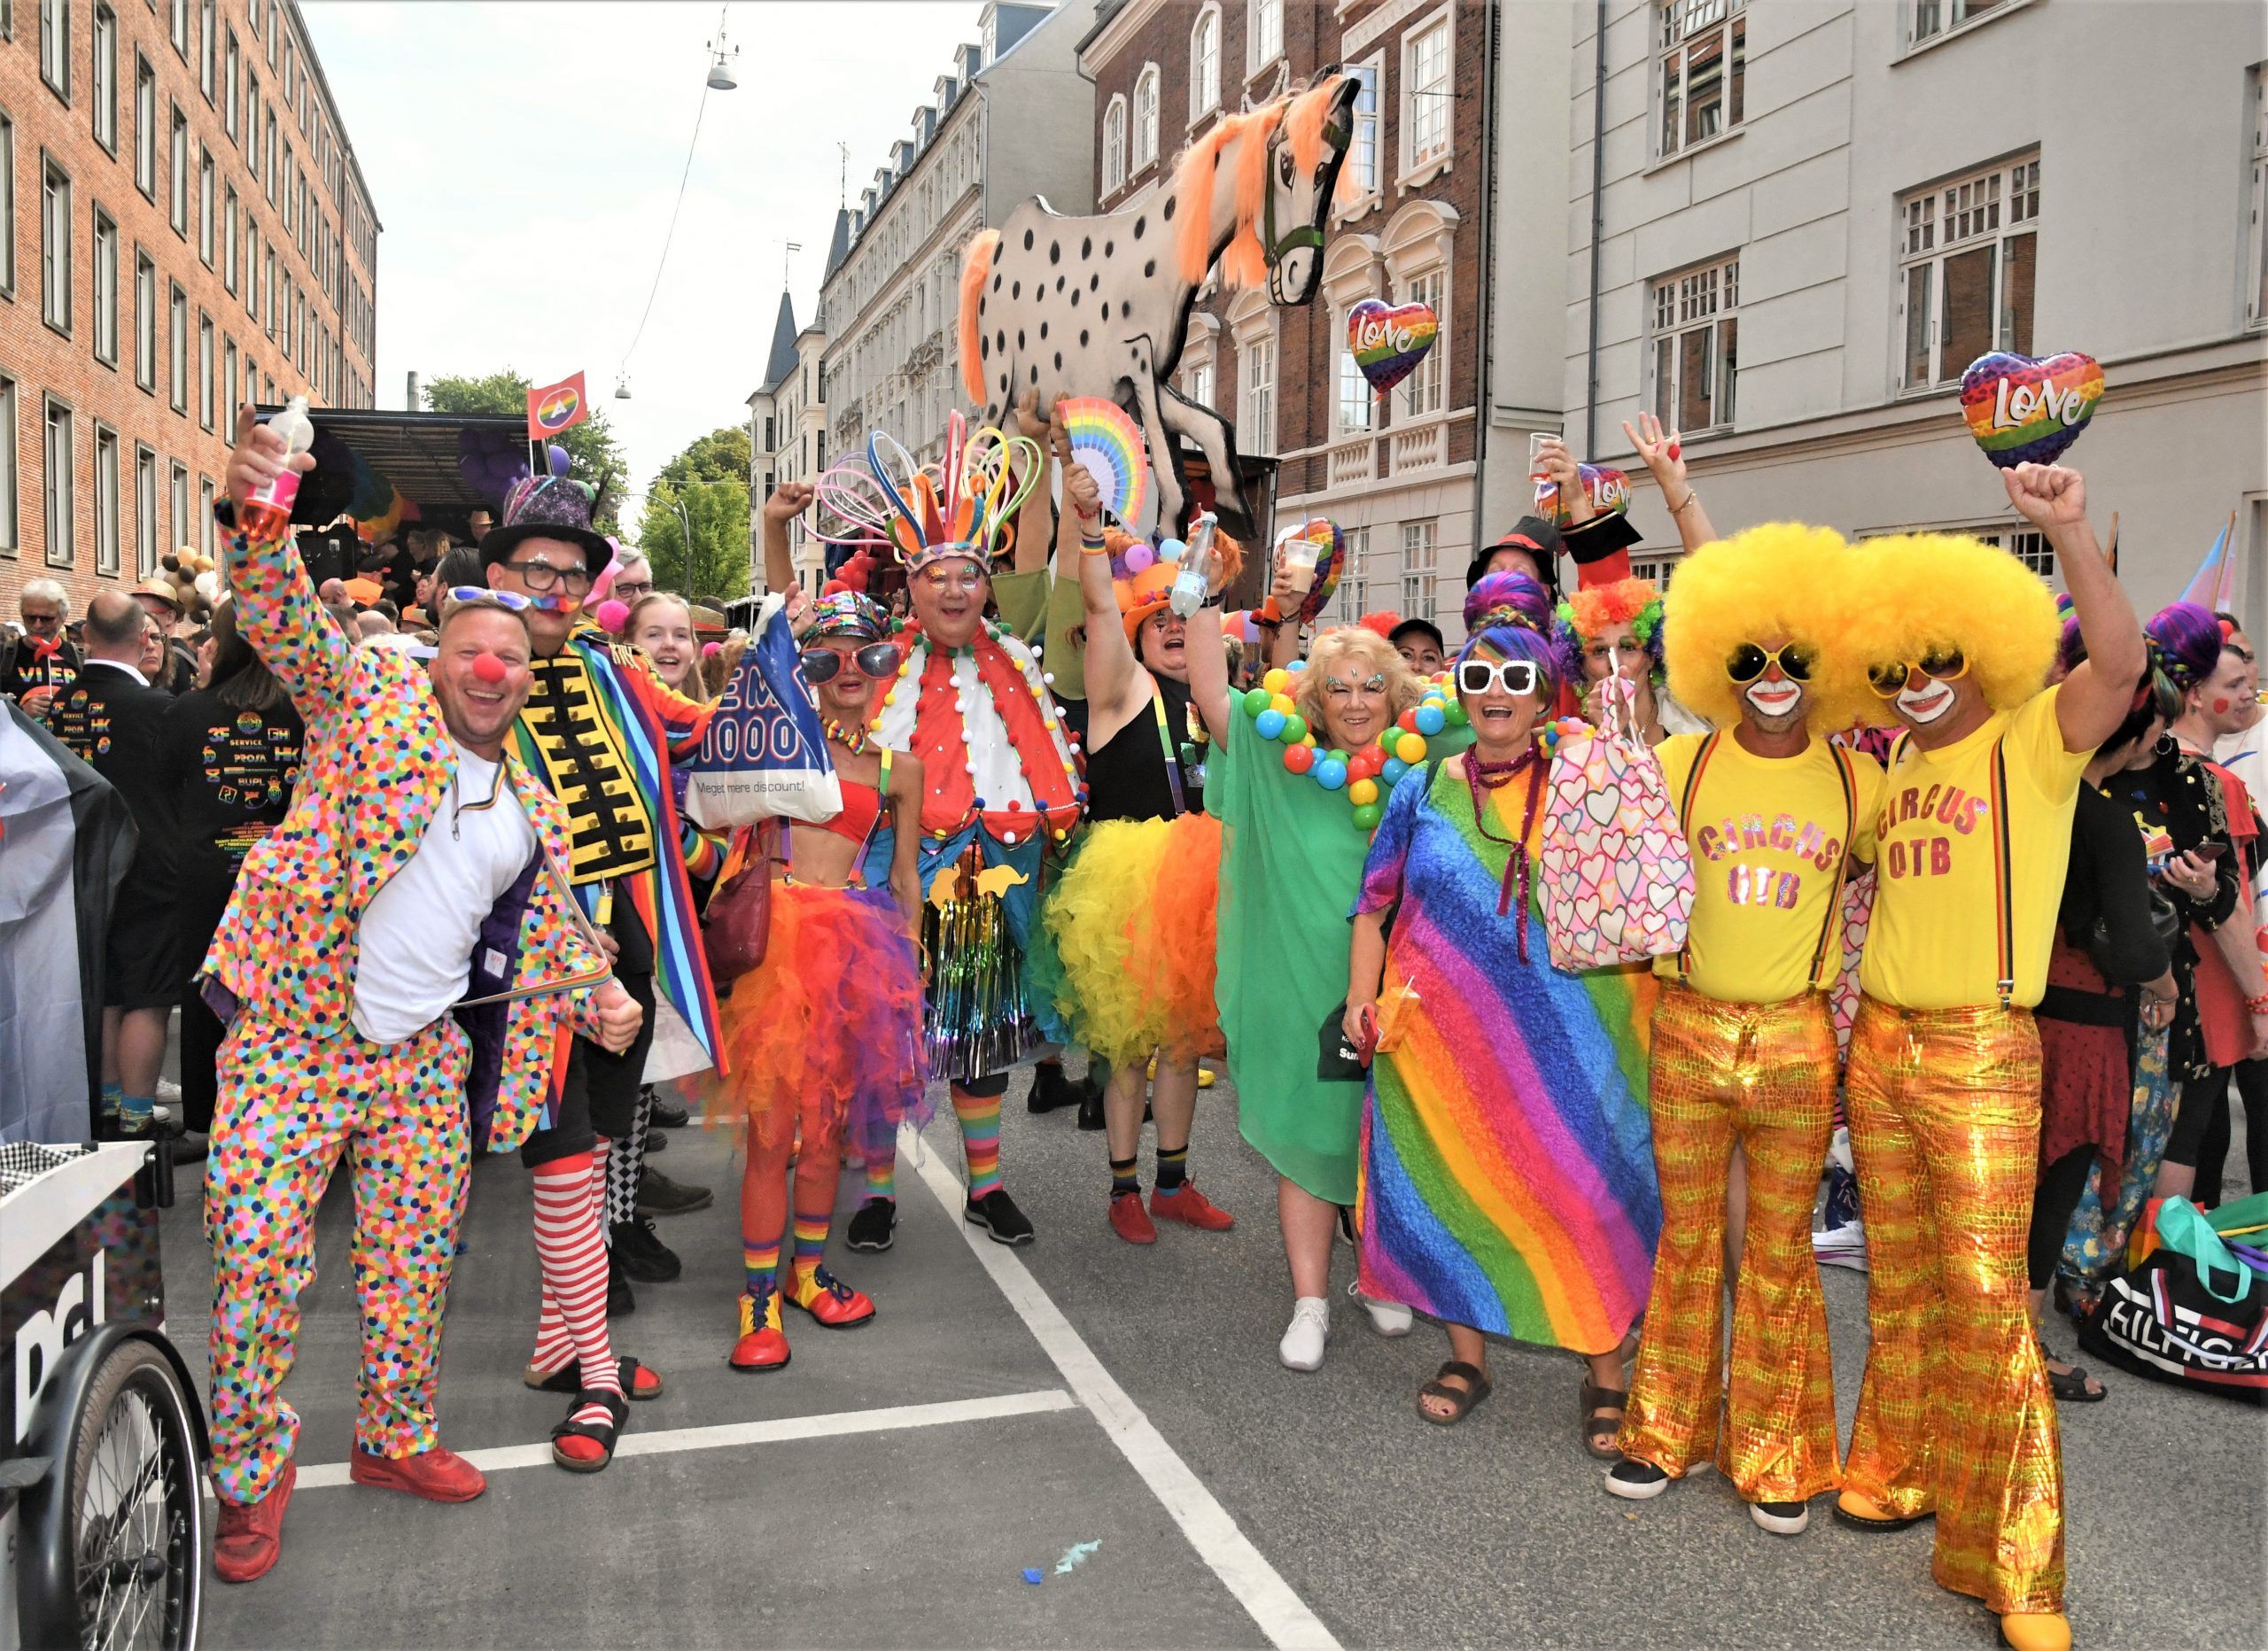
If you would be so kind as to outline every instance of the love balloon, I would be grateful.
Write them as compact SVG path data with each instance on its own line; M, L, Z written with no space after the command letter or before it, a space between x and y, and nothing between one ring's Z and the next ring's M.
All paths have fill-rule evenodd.
M1348 311L1348 343L1355 360L1375 392L1383 395L1412 373L1435 343L1440 325L1433 307L1419 301L1392 307L1379 298L1362 299Z
M1993 352L1977 359L1963 374L1961 395L1963 415L1970 432L1992 464L2006 469L2026 462L2050 463L2075 441L2090 420L2105 387L2102 369L2091 356L2070 352L2039 360L2009 353Z
M1626 514L1629 499L1628 477L1623 471L1612 467L1582 464L1578 466L1580 480L1596 514L1603 515ZM1563 527L1570 523L1571 513L1559 499L1557 482L1540 476L1535 483L1534 512Z

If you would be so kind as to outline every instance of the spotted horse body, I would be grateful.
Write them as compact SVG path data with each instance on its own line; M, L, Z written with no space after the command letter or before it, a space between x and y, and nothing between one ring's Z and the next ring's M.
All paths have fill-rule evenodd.
M1004 421L1018 399L1036 391L1042 410L1061 397L1107 397L1130 410L1144 428L1158 485L1160 523L1172 531L1185 530L1192 510L1177 437L1193 440L1209 465L1223 527L1249 539L1256 527L1239 481L1232 424L1172 387L1197 293L1216 267L1222 288L1266 284L1274 304L1303 305L1311 299L1322 270L1323 224L1348 151L1355 81L1329 70L1309 89L1219 121L1186 151L1168 189L1126 210L1090 216L1060 216L1037 196L1017 205L999 229L981 233L967 251L961 276L959 345L964 388L990 421Z

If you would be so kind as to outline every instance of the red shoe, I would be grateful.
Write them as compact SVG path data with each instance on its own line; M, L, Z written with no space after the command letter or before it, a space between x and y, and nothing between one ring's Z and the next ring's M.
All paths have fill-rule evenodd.
M836 1280L823 1266L815 1266L807 1273L793 1270L788 1299L809 1314L821 1327L836 1329L858 1329L873 1321L877 1310L870 1297Z
M349 1478L354 1483L376 1488L397 1491L437 1502L458 1503L478 1499L485 1491L487 1483L482 1472L455 1453L437 1446L423 1453L399 1459L374 1454L358 1446L353 1453Z
M254 1581L270 1571L280 1558L280 1530L296 1481L295 1463L287 1458L278 1477L259 1501L241 1504L220 1498L218 1530L214 1547L214 1571L221 1581L233 1584Z
M1124 1241L1138 1245L1154 1244L1157 1236L1156 1229L1144 1206L1138 1192L1115 1195L1109 1199L1108 1221L1114 1231Z
M746 1372L768 1372L786 1368L792 1358L781 1324L779 1293L773 1290L759 1299L745 1292L740 1299L740 1335L727 1359L732 1368Z
M1234 1225L1233 1216L1212 1205L1192 1181L1185 1181L1171 1194L1153 1190L1150 1202L1150 1214L1156 1219L1178 1221L1206 1231L1226 1231Z

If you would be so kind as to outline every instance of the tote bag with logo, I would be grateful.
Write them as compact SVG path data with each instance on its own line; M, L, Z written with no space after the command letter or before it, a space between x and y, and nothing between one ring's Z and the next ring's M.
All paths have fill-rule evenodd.
M689 761L685 813L695 825L716 831L738 827L770 818L822 823L842 810L841 793L815 704L802 678L797 648L784 614L784 598L773 593L761 606L753 639L743 651L695 756Z

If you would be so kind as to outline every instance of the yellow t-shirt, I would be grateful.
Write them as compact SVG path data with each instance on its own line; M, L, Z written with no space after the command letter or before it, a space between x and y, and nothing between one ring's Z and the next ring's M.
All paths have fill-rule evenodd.
M2076 795L2090 752L2067 752L2055 713L2061 688L2049 688L2012 713L1995 714L1974 732L1950 747L1930 752L1906 739L1891 770L1878 826L1877 890L1860 969L1860 987L1868 996L1897 1007L1928 1009L1992 1004L1998 1001L2000 899L1996 861L2000 833L1992 814L1992 750L2005 738L2010 864L2008 880L2013 920L2013 1004L2031 1008L2041 998L2068 860Z
M1863 753L1847 753L1853 785L1848 802L1833 749L1815 738L1798 756L1773 759L1749 753L1729 731L1717 740L1682 824L1693 860L1696 889L1685 965L1687 983L1705 996L1724 1002L1777 1003L1806 991L1844 859L1871 861L1884 782L1882 765ZM1678 735L1657 747L1673 804L1682 805L1693 765L1709 735ZM1656 974L1677 979L1680 958L1673 954L1656 959ZM1838 939L1829 938L1826 971L1830 981L1842 956Z

